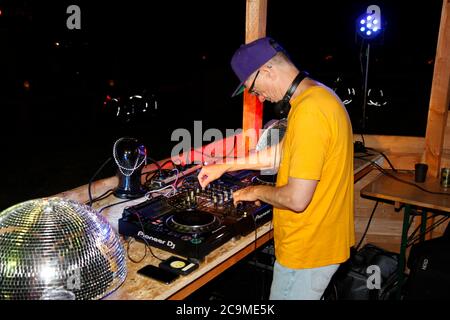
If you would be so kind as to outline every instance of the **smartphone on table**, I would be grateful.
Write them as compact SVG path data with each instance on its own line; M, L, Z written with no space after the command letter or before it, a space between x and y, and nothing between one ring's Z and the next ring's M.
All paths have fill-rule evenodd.
M137 273L151 278L166 284L169 284L175 280L179 277L179 275L164 269L158 267L153 265L148 265L138 270Z

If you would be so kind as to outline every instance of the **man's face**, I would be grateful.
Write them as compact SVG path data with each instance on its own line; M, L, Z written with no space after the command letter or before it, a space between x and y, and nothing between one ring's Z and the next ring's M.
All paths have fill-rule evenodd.
M258 98L262 103L266 100L271 102L275 102L281 100L282 96L278 98L278 95L276 91L275 84L269 76L267 70L263 69L259 69L253 73L247 80L244 84L247 89L248 87L248 93L258 97Z

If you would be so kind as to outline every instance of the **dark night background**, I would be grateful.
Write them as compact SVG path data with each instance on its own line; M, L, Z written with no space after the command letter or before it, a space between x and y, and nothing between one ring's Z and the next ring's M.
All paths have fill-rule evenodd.
M234 50L245 40L245 0L225 1L75 1L0 1L0 143L2 163L1 176L0 210L20 201L53 194L85 184L110 154L115 140L124 135L135 136L145 143L151 156L156 159L167 157L175 143L170 141L171 132L178 127L193 129L193 120L203 120L203 128L240 128L242 120L242 98L231 99L230 95L238 82L229 65ZM286 48L295 62L314 77L336 90L343 100L348 98L348 87L356 90L352 102L347 105L355 132L360 132L362 102L361 41L355 34L355 20L371 4L379 4L385 24L383 35L371 45L369 77L370 98L384 105L367 107L366 133L391 135L424 136L442 1L434 0L416 2L406 1L294 1L268 0L267 34L273 37ZM143 94L158 102L158 111L132 118L129 122L116 118L104 103L107 96L124 98L135 94ZM68 30L66 26L66 7L75 3L81 7L81 30ZM111 164L98 178L114 175L114 168ZM266 106L264 120L272 119L271 106Z

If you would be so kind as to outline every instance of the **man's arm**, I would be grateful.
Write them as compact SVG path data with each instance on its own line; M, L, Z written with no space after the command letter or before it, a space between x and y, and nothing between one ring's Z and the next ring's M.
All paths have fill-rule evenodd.
M278 169L280 161L281 146L284 140L282 140L279 144L270 147L258 152L253 153L245 157L234 159L228 159L226 163L221 163L204 166L199 173L198 178L200 185L204 188L211 182L219 178L226 172L240 170L253 170L274 169Z
M318 182L317 180L308 180L289 177L288 183L284 186L276 187L261 185L248 187L237 191L233 193L233 197L235 205L239 202L244 201L255 201L259 200L270 204L277 208L290 210L296 212L303 212L308 206L311 201Z

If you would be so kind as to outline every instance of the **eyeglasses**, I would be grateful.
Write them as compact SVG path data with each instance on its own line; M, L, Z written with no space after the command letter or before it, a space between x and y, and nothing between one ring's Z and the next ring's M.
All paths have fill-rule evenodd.
M259 93L254 90L255 83L260 71L261 70L258 70L251 85L248 90L248 93L256 96L259 96Z

